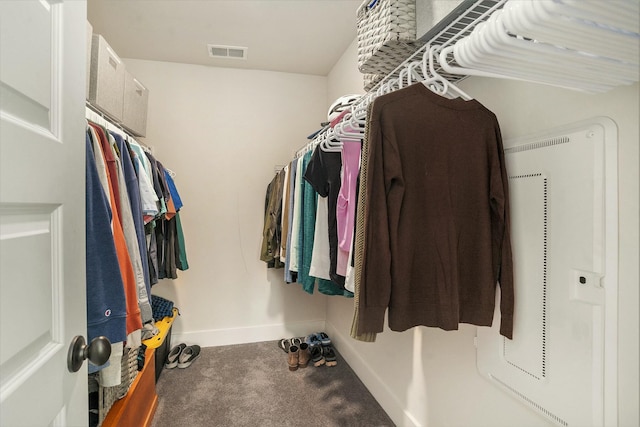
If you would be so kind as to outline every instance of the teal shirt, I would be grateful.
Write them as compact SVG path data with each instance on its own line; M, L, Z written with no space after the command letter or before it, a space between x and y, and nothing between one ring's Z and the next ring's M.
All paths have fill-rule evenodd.
M303 179L302 184L301 200L302 206L301 231L299 235L298 270L298 281L306 292L312 294L316 283L318 283L318 292L328 295L341 295L349 297L353 297L353 294L330 280L320 279L309 275L313 251L318 194L308 182ZM311 150L304 155L302 165L303 174L312 156Z
M309 183L303 179L301 185L301 190L300 205L302 209L300 232L298 236L298 283L300 283L305 291L311 294L314 292L315 278L309 275L313 247L316 211L316 199L315 192ZM305 171L311 157L311 152L307 152L303 157L302 162L302 171Z

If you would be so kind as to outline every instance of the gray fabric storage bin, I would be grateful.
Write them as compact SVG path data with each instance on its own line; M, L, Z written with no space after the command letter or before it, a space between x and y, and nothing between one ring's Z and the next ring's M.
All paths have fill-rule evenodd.
M101 35L95 34L92 38L91 63L90 72L89 100L91 104L102 111L115 121L120 122L122 121L124 98L125 65Z
M89 21L87 21L87 36L86 40L87 44L86 49L86 92L86 99L89 100L90 96L90 78L91 62L92 40L93 32L93 28Z
M122 126L136 136L146 136L147 111L148 105L148 91L132 74L125 70L124 98L123 117Z

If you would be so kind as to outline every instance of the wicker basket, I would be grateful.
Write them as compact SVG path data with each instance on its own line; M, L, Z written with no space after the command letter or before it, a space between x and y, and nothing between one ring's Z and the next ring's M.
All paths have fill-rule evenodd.
M113 387L107 387L99 386L99 425L101 425L114 403L118 400L124 397L127 393L138 373L138 363L137 359L138 353L138 349L125 348L121 364L121 384Z
M378 74L364 74L363 76L364 86L364 90L367 91L371 90L372 88L384 78L384 75Z
M415 0L366 0L359 8L357 12L357 31L358 65L359 69L362 73L386 75L392 71L413 53L424 43L416 40L416 23Z

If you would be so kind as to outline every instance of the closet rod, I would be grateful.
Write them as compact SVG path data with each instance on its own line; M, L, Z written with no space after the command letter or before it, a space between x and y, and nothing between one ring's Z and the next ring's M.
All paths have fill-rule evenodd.
M93 105L90 101L86 100L85 102L85 106L100 117L111 124L119 128L120 130L122 127L116 123L118 122L108 114L101 110L97 107Z
M143 150L153 154L153 147L141 143L131 134L107 114L106 114L88 101L85 102L86 107L85 114L85 119L92 121L126 137L128 139L133 141L137 144L141 146Z
M110 116L99 109L88 101L85 102L87 110L85 115L87 119L91 120L95 118L99 121L103 121L106 127L110 126L116 128L110 130L118 131L130 136L129 133ZM93 117L91 113L96 114ZM95 122L99 124L103 124L101 123Z

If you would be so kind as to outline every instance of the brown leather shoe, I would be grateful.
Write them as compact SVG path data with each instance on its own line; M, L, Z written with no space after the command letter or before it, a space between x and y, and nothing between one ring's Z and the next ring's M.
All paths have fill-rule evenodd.
M308 364L310 357L310 352L308 347L309 347L307 343L301 343L299 347L299 352L298 350L299 355L298 360L298 366L302 368L306 368Z
M298 369L299 361L299 350L297 346L292 346L289 348L288 357L288 363L289 369L290 371L294 371Z

